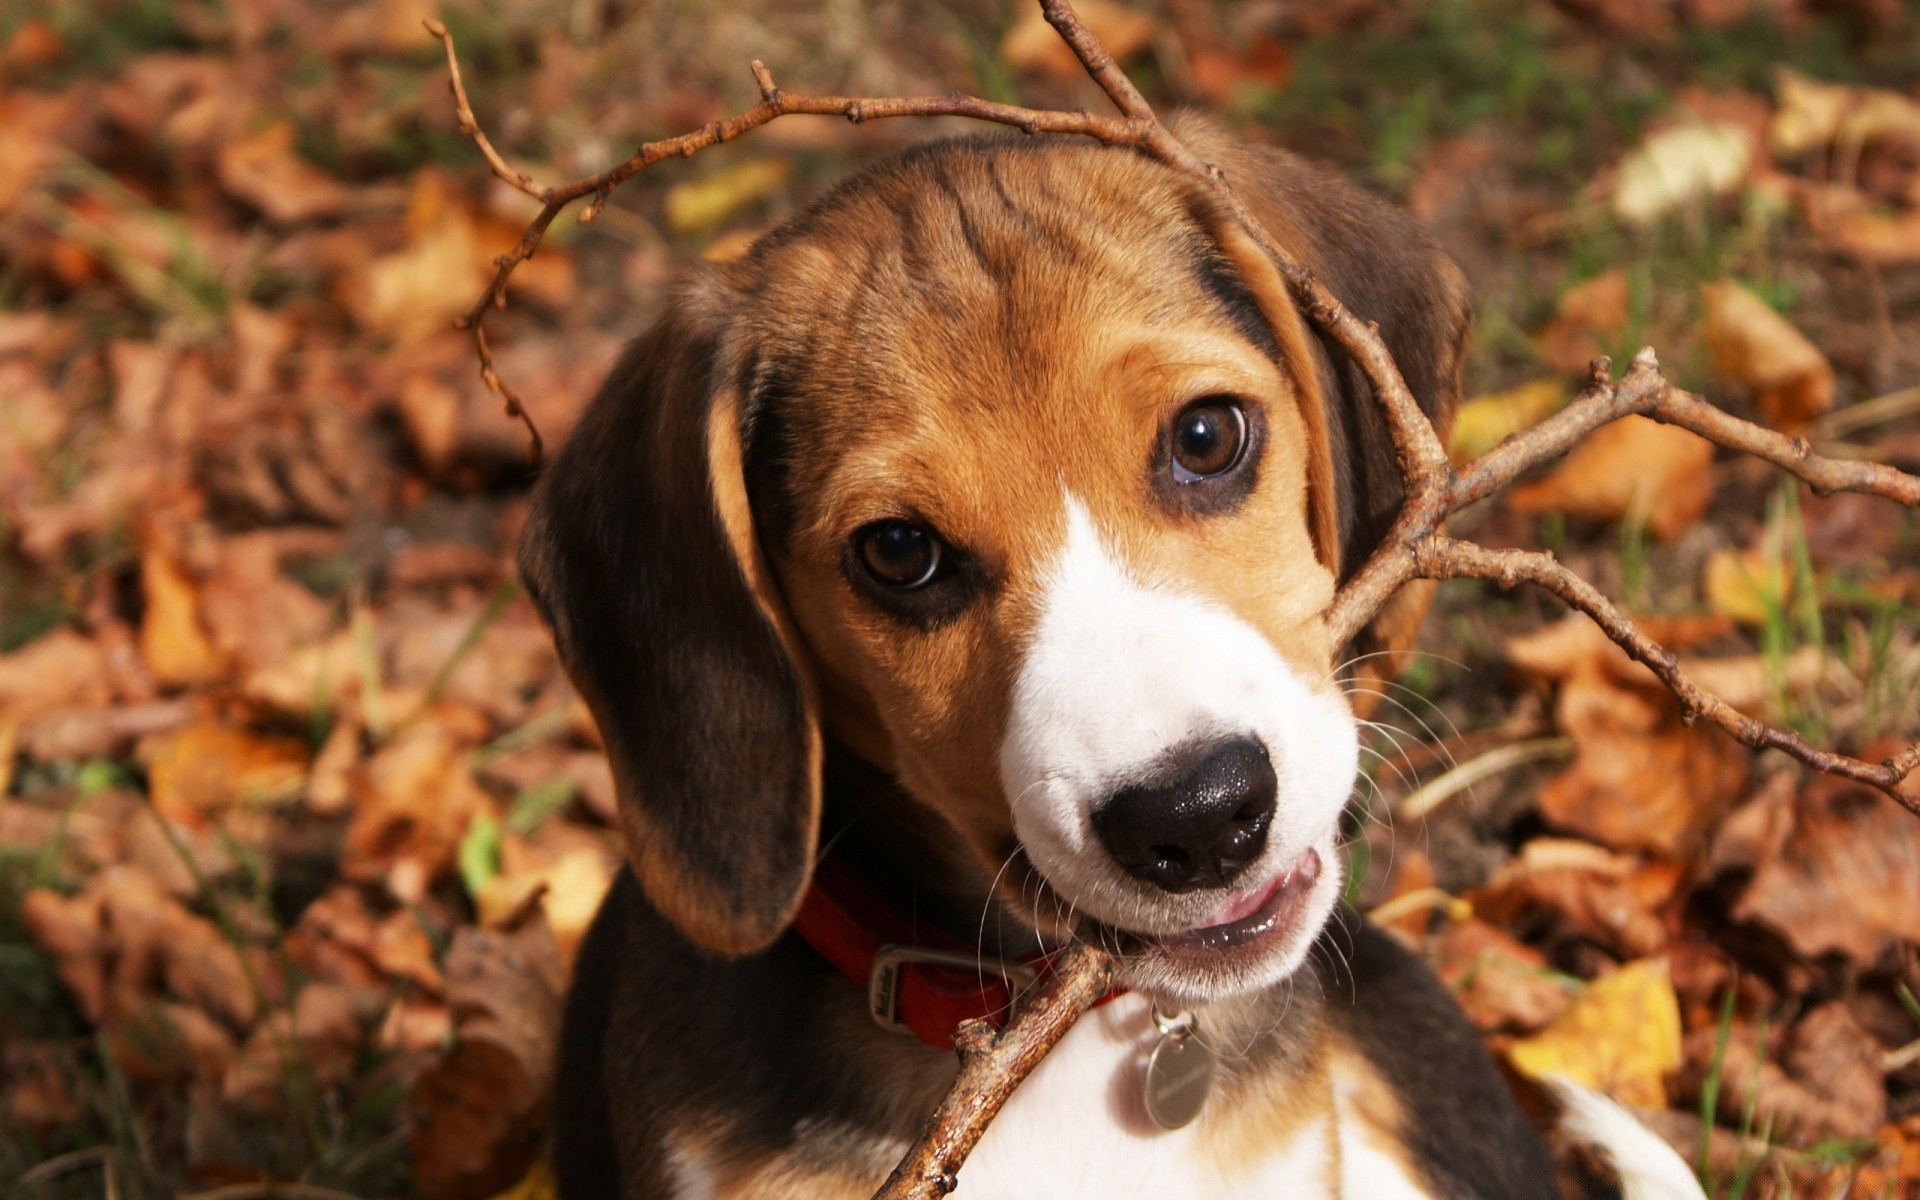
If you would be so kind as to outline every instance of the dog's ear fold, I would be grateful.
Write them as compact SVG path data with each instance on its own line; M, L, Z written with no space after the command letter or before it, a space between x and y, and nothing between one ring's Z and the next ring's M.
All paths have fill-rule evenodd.
M1357 317L1374 321L1413 395L1445 438L1451 424L1471 313L1463 275L1432 237L1406 214L1333 173L1313 167L1283 150L1239 143L1199 116L1181 115L1172 125L1174 134L1220 171L1268 234L1310 269ZM1247 234L1236 229L1218 235L1281 338L1290 363L1314 362L1329 454L1324 491L1333 511L1334 564L1343 578L1364 563L1390 526L1405 497L1390 436L1365 376L1351 360L1316 329L1307 328L1270 261ZM1291 335L1304 345L1305 358L1295 356L1298 345L1284 344Z
M1305 427L1309 527L1317 557L1337 575L1341 569L1339 472L1334 461L1334 437L1324 367L1326 362L1272 260L1239 222L1209 198L1201 200L1201 219L1215 248L1222 254L1232 275L1225 279L1203 269L1203 278L1210 290L1232 310L1244 311L1249 300L1259 311L1241 319L1247 333L1269 333L1274 340L1269 349L1276 352L1296 397Z
M811 679L753 529L742 467L741 401L725 359L721 302L684 296L622 358L537 487L520 550L520 572L552 630L566 669L596 718L613 769L628 856L651 902L689 938L713 950L736 955L763 948L787 926L808 884L819 824L821 747Z

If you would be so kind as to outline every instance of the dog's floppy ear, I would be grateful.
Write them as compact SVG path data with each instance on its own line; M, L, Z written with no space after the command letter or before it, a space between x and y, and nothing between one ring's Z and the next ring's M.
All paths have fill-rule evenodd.
M1342 178L1279 149L1238 143L1201 117L1183 114L1172 125L1174 133L1219 170L1268 233L1300 261L1359 318L1374 321L1415 398L1445 438L1457 400L1470 311L1463 275L1429 234L1407 215ZM1290 363L1314 362L1318 392L1296 377L1303 403L1320 403L1328 453L1315 499L1331 509L1336 555L1329 559L1343 578L1363 564L1389 528L1405 496L1385 420L1359 368L1316 329L1307 329L1271 262L1249 235L1235 227L1215 234L1275 328Z
M551 628L567 670L595 716L612 765L628 856L651 902L691 939L718 952L739 954L765 947L786 927L809 881L819 822L821 747L811 680L753 529L742 467L741 404L724 349L724 300L692 293L683 296L620 360L537 488L519 552L522 575Z

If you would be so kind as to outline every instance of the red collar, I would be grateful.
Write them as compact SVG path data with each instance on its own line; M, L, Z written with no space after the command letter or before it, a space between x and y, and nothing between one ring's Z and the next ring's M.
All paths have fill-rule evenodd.
M1054 955L1045 953L1015 960L985 956L978 947L935 930L923 928L881 899L839 862L829 858L819 864L793 923L794 930L824 959L866 990L870 1015L883 1027L910 1033L934 1048L951 1049L954 1031L964 1020L983 1018L1000 1028L1009 1020L1022 995L1051 974ZM1116 990L1102 999L1100 1004L1120 993Z

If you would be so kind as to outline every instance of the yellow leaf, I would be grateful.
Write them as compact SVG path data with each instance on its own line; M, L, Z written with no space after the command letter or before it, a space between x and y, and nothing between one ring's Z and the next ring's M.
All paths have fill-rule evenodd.
M1792 325L1757 296L1737 283L1723 281L1701 285L1705 311L1705 338L1716 372L1751 391L1767 423L1785 432L1798 432L1809 420L1828 411L1833 404L1834 371L1822 353Z
M570 959L586 932L620 866L614 854L595 848L581 847L564 852L555 861L530 870L512 871L497 875L483 884L474 898L481 925L494 924L517 909L539 886L545 888L542 904L564 958Z
M1709 196L1729 193L1745 179L1753 154L1752 137L1744 127L1730 122L1699 122L1670 127L1650 135L1620 163L1611 198L1614 213L1629 224L1649 224L1671 212Z
M1450 457L1456 466L1462 466L1492 449L1507 437L1531 427L1558 410L1567 403L1567 389L1560 380L1544 379L1531 382L1505 392L1479 397L1462 404L1457 412L1451 436Z
M550 1168L545 1156L537 1159L527 1173L518 1183L494 1196L490 1200L555 1200L556 1192Z
M1666 1103L1665 1079L1682 1062L1680 1014L1665 961L1639 959L1591 983L1572 1004L1539 1033L1513 1043L1508 1054L1514 1067L1534 1078L1562 1077L1605 1092L1621 1102L1647 1108L1664 1108Z
M703 179L678 183L669 190L665 199L665 212L669 228L676 233L687 234L714 229L738 212L775 191L784 183L791 171L791 164L785 159L755 159L735 165Z
M1739 551L1725 547L1710 555L1703 569L1702 590L1705 601L1712 610L1742 624L1756 627L1766 624L1771 614L1782 609L1792 581L1791 567L1776 553L1770 554L1760 550Z

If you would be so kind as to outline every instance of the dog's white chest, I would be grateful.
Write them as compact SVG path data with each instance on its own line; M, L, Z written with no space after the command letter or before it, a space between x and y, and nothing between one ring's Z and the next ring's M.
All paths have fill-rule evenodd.
M1072 1197L1099 1197L1103 1200L1318 1200L1337 1195L1338 1163L1325 1116L1278 1133L1269 1153L1225 1156L1207 1132L1207 1117L1181 1130L1160 1130L1147 1118L1140 1093L1145 1061L1157 1036L1146 999L1129 994L1085 1016L1020 1087L988 1130L958 1175L957 1200L1049 1200Z

